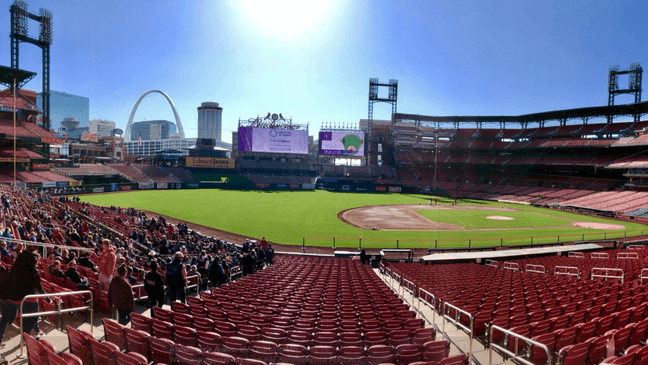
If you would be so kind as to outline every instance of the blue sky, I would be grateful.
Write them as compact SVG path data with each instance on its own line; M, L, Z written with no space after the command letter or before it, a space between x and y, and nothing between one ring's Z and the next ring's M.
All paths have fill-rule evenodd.
M90 97L90 118L111 119L124 129L137 98L149 89L163 90L174 100L188 137L196 136L197 108L203 101L216 101L223 107L223 139L229 141L239 119L279 112L299 123L310 122L310 133L315 135L323 121L354 123L367 116L368 78L399 79L398 111L430 115L510 115L607 104L607 67L617 64L626 69L634 61L648 68L648 21L648 3L642 1L408 1L333 0L315 3L291 0L267 2L253 1L218 1L28 0L31 12L36 13L41 6L54 12L54 42L52 46L51 89ZM140 105L135 119L174 119L171 110L163 97L152 93ZM25 88L40 91L41 54L38 48L24 43L21 47L20 67L40 73ZM9 65L9 0L0 0L0 64ZM388 104L376 104L375 119L389 119L390 108ZM37 36L38 23L30 22L30 35ZM630 102L631 96L617 97L617 104ZM628 79L621 78L622 87Z

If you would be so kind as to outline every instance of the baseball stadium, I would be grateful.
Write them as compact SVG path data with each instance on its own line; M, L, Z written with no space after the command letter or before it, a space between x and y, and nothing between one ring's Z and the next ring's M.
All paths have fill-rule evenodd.
M193 365L212 364L235 365L478 365L490 364L558 365L648 364L648 179L648 101L641 101L642 64L609 67L607 78L608 104L525 114L433 116L398 110L399 81L368 79L368 117L352 123L321 123L319 130L276 112L238 119L230 151L217 146L216 139L197 137L187 149L163 148L135 133L133 118L142 99L151 93L164 95L176 119L178 135L185 136L177 109L167 94L157 89L146 92L136 102L124 132L116 128L105 138L86 132L77 140L52 129L50 104L50 47L52 43L52 12L31 13L23 0L11 4L11 65L0 67L0 129L0 365ZM20 46L27 43L42 50L42 93L25 89L37 73L19 68ZM376 103L389 105L391 119L373 118ZM39 37L29 37L26 23L38 22ZM634 97L631 103L614 103L622 93ZM618 79L628 78L627 89ZM214 102L200 107L218 108Z

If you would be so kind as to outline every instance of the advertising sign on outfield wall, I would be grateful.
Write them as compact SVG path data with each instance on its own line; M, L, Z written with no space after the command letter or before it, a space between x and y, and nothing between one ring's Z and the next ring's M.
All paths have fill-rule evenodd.
M235 163L234 159L228 158L222 158L200 157L192 157L188 156L186 159L186 167L200 168L233 169L235 168Z
M401 191L401 187L391 186L389 188L389 192L396 193L400 193Z
M303 183L302 185L302 189L305 190L314 190L315 188L315 184L309 183Z
M47 188L52 187L56 187L56 182L51 182L47 181L49 182L42 182L42 187Z
M148 182L144 183L139 182L139 189L153 189L155 187L155 183Z
M167 189L168 187L168 183L164 182L158 182L157 185L157 189Z

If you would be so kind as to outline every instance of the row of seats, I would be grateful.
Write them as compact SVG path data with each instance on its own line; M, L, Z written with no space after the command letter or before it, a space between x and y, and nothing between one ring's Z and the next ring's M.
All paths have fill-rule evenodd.
M160 338L174 339L178 335L186 339L186 343L194 346L199 337L210 337L217 338L238 336L249 341L266 340L281 344L286 343L297 343L305 346L328 345L338 347L352 345L367 347L379 344L394 346L407 343L422 343L436 339L436 332L433 327L423 328L420 319L416 319L408 326L391 326L380 327L377 323L374 328L360 328L357 324L344 328L283 327L260 327L249 324L235 324L230 322L216 321L206 318L196 317L189 321L185 319L179 320L177 312L172 323L156 317L151 319L134 313L132 319L132 328L150 333Z
M187 342L187 337L175 332L172 338L161 338L155 335L151 336L146 331L122 326L112 320L104 319L106 340L114 345L117 351L138 354L155 363L197 364L203 363L220 364L244 363L250 365L258 365L279 362L295 364L365 364L374 365L392 362L399 364L409 364L424 360L431 364L456 365L467 363L467 355L448 357L450 347L448 341L433 341L400 344L395 347L381 344L373 345L367 348L355 345L344 346L337 348L328 344L308 346L296 343L278 343L266 340L249 341L240 337L213 337L208 334L201 335L191 342ZM71 347L73 352L82 350L81 346Z

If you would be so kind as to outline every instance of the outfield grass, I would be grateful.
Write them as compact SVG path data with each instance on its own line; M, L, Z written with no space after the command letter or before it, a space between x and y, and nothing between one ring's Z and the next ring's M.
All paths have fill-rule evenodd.
M474 228L502 228L497 230L475 231L381 231L363 230L340 221L336 214L342 210L369 205L427 204L429 197L423 195L334 193L325 191L285 191L279 192L257 191L237 191L210 189L194 190L150 190L81 196L83 201L106 206L134 207L174 218L255 238L265 236L268 240L284 244L302 245L303 237L309 237L305 244L332 247L332 236L336 237L336 247L357 247L361 238L363 247L395 247L397 239L401 247L467 246L470 239L471 245L524 244L534 242L555 242L560 235L562 240L604 239L604 231L573 227L557 228L515 228L486 226L511 221L471 220L470 216L455 218L450 215L429 216L432 220L453 223L443 219L460 220ZM517 224L535 216L537 222L533 227L569 226L573 221L583 221L621 224L636 235L644 228L648 231L648 227L634 223L620 222L527 206L468 200L460 200L458 205L504 206L519 210L520 219ZM607 232L606 238L624 237L624 230ZM511 212L495 211L492 215L508 216ZM465 212L483 215L484 211L473 210ZM439 204L450 204L450 200L438 199ZM513 227L521 227L513 222Z

